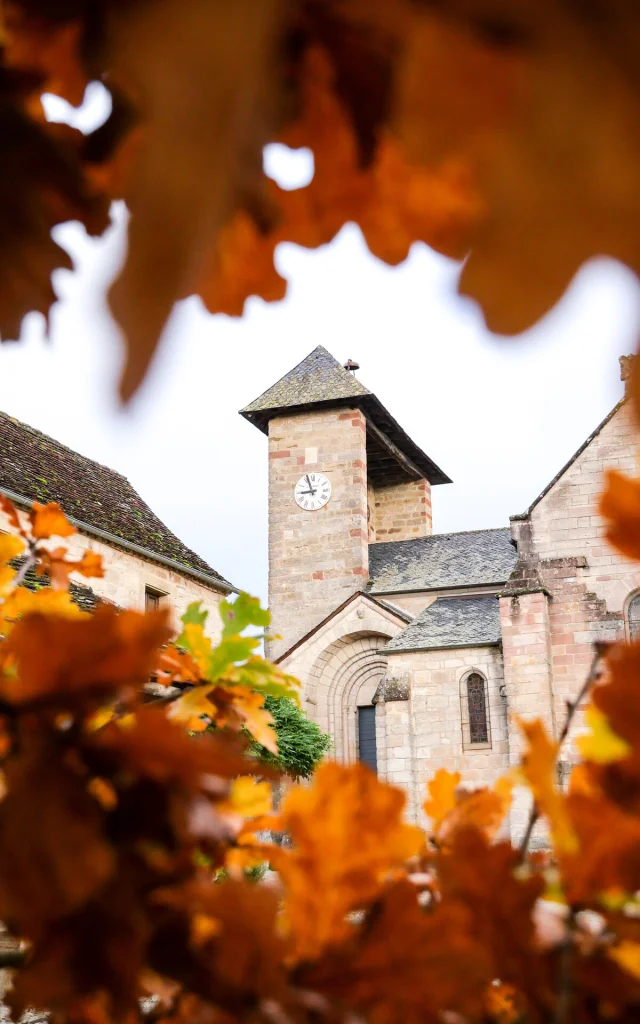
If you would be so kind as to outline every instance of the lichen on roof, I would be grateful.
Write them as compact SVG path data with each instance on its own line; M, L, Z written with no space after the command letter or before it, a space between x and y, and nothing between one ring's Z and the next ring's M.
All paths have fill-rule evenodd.
M187 570L191 569L210 577L212 585L224 579L164 525L140 497L126 478L117 472L76 452L34 428L0 411L0 486L31 501L57 501L68 516L111 535L117 543L118 538L137 545L149 552L150 560L154 554L170 559Z
M313 351L276 383L255 400L241 410L243 415L277 409L284 409L322 402L366 396L372 393L350 373L322 346L317 346Z

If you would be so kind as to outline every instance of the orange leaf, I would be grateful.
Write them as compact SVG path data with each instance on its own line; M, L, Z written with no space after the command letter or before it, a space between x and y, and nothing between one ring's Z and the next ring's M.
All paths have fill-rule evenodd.
M605 488L600 500L600 513L607 522L607 538L610 543L629 558L640 561L640 481L626 476L615 470L607 470L605 477Z
M16 624L2 650L4 655L15 660L18 672L17 678L6 677L0 681L0 693L5 700L18 705L44 699L62 703L91 695L98 697L124 686L141 687L149 678L156 656L157 649L170 635L165 611L144 615L133 611L120 613L110 606L103 605L92 616L77 620L34 614L28 615Z
M558 745L549 739L541 720L527 721L518 718L518 723L528 741L528 747L522 758L522 772L530 787L539 810L548 819L554 846L558 855L575 853L578 847L578 842L567 811L566 799L556 786L556 769Z
M430 796L424 803L425 814L432 819L433 830L436 831L444 818L452 811L456 804L456 791L461 781L461 776L459 772L450 772L445 769L438 769L433 778L428 784L428 788Z
M53 536L67 537L75 533L75 527L71 526L58 503L53 502L43 505L35 501L28 517L30 521L32 534L35 539L47 539Z
M365 765L344 766L327 762L317 769L310 786L295 786L285 796L280 815L283 830L291 836L293 849L273 848L272 860L286 890L284 914L297 959L314 958L326 948L347 936L351 928L346 918L349 913L367 904L376 897L389 877L406 859L419 853L424 844L424 835L420 829L404 823L402 817L406 799L405 792L381 782Z

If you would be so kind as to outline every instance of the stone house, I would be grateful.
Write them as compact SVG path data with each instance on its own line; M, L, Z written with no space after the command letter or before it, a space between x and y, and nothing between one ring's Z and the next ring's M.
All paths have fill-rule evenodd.
M220 633L217 604L235 588L170 531L151 510L122 475L73 451L37 430L0 412L0 491L21 508L29 508L33 501L57 501L79 532L64 541L73 557L81 557L83 551L90 548L103 556L104 578L87 580L79 576L73 586L76 600L90 602L98 597L122 607L140 609L157 607L166 602L177 619L191 602L199 600L210 613L208 627L212 637ZM0 511L0 530L10 532L11 528L6 516Z
M627 404L619 403L531 505L505 528L439 535L432 532L431 487L451 482L446 475L406 434L379 400L323 347L319 347L241 413L269 437L269 602L278 639L272 642L270 655L303 682L305 706L315 721L333 736L336 755L345 761L365 760L384 778L407 788L411 815L419 819L426 783L439 766L460 771L466 783L491 783L518 760L521 743L514 715L541 717L555 736L563 725L567 702L577 693L592 663L594 641L615 639L635 630L640 616L640 565L623 560L607 545L597 507L604 469L609 466L634 474L637 436ZM526 808L516 801L511 824L515 833L522 829Z

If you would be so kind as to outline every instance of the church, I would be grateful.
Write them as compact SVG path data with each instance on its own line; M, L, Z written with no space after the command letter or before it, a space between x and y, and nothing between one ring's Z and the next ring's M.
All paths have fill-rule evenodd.
M519 760L522 744L514 716L541 717L552 735L558 736L566 715L566 702L576 695L592 664L594 642L635 635L640 625L640 567L621 558L607 545L597 507L605 469L611 466L634 476L637 435L628 405L621 400L524 512L512 516L509 524L495 529L445 534L432 533L431 488L449 483L449 477L406 433L381 402L355 375L356 364L342 365L321 345L240 413L268 437L269 483L269 600L276 637L270 644L270 656L302 682L304 709L333 739L335 757L346 762L362 759L387 780L408 790L410 816L418 821L426 784L438 767L459 770L465 783L490 784ZM522 830L526 808L515 806L511 829ZM570 773L571 748L560 765L560 776Z

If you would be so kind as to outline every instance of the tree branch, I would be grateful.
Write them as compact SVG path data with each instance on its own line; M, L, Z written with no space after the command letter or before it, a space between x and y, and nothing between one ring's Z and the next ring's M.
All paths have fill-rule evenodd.
M558 740L558 754L567 737L573 720L578 709L586 697L591 687L599 674L600 663L608 648L608 644L597 642L595 646L595 653L593 657L589 672L577 696L573 702L567 702L567 715ZM539 818L539 811L535 802L531 810L526 830L520 845L519 853L521 858L525 857L534 828Z

